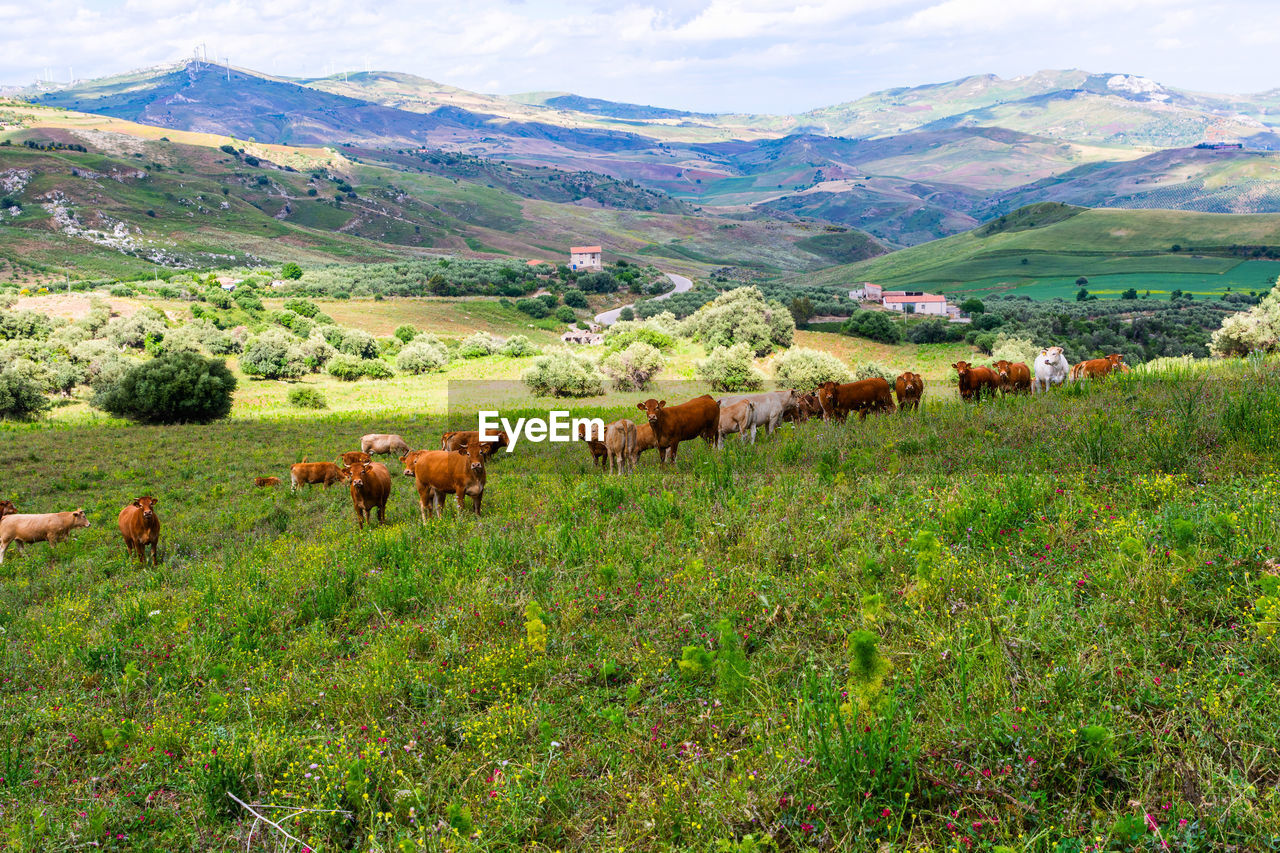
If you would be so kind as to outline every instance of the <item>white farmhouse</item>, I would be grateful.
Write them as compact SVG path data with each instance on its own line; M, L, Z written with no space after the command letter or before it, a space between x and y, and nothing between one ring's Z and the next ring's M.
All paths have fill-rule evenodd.
M947 314L947 305L945 296L920 292L899 292L885 292L882 301L885 309L909 313L937 315L941 316Z
M582 270L592 270L599 271L603 270L602 257L602 246L586 246L570 247L570 268L575 271Z

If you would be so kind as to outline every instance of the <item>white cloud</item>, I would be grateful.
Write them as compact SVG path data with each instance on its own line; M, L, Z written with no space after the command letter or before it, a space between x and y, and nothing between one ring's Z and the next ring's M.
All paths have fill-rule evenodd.
M206 43L210 58L228 56L237 65L300 77L362 66L413 73L462 87L486 91L568 90L594 96L704 110L793 111L856 98L875 88L911 85L988 72L1011 76L1051 66L1146 75L1165 84L1200 89L1261 90L1280 84L1269 76L1276 29L1234 23L1270 19L1269 0L1074 0L758 0L470 0L466 3L382 0L357 5L345 0L53 0L27 5L0 0L0 81L26 83L47 66L61 78L72 64L78 77L104 75L189 57L197 44Z

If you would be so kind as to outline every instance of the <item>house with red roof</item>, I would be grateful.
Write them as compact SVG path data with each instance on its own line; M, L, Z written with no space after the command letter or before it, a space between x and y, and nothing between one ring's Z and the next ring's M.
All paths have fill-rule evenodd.
M603 267L602 260L602 246L585 246L571 247L569 265L571 269L576 271L587 270L601 271Z
M947 304L945 296L920 292L893 291L883 293L882 303L886 309L909 313L939 315L944 317L947 313Z

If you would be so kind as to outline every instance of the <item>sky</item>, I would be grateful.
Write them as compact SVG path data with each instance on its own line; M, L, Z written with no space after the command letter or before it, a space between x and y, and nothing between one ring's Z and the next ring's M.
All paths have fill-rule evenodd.
M1207 92L1250 93L1280 87L1280 27L1272 26L1274 0L809 0L800 3L769 0L559 0L470 0L444 3L426 0L0 0L0 84L30 84L38 77L84 79L182 60L203 43L210 59L228 57L233 65L281 75L309 77L365 68L406 72L486 94L561 90L598 98L709 112L790 113L848 101L873 91L991 73L1007 78L1051 68L1138 74L1175 87Z

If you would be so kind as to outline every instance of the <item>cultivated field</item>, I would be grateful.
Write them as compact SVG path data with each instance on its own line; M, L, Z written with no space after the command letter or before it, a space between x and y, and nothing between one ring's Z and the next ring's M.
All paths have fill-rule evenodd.
M648 452L633 477L603 476L580 445L525 445L490 464L482 517L452 512L422 527L409 480L396 476L387 526L357 530L346 488L254 489L253 476L285 476L292 461L333 459L369 431L399 432L421 447L469 418L340 414L165 428L51 423L6 429L0 442L1 496L32 512L85 507L93 526L59 546L33 545L0 565L0 819L10 849L215 850L997 850L1264 849L1280 837L1277 673L1280 593L1272 554L1280 529L1274 454L1280 435L1280 377L1275 363L1236 363L1205 372L1140 376L970 408L926 394L923 411L840 425L812 422L718 453L694 441L665 472ZM127 562L114 522L120 506L149 492L163 523L160 566L146 570ZM258 822L236 799L284 827Z

